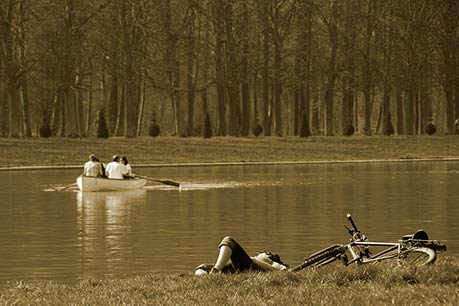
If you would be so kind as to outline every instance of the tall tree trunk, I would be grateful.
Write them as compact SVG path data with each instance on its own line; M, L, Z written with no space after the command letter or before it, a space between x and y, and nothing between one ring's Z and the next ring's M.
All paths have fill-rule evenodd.
M83 69L81 67L78 71L77 77L75 82L75 86L74 94L76 106L76 120L77 132L79 136L85 136L85 126L84 122L85 122L84 118L85 120L84 103L85 92L84 87L84 82L82 74Z
M195 89L195 43L195 25L196 14L194 6L195 5L193 0L188 0L188 28L187 61L187 76L186 74L187 89L188 118L187 136L194 136L194 111Z
M415 120L414 115L416 103L416 91L412 84L411 86L409 86L407 99L405 105L405 129L405 133L408 135L414 135Z
M394 132L390 107L392 90L393 68L394 40L394 34L391 25L383 24L381 31L382 33L380 38L382 46L380 48L383 53L383 95L382 99L383 111L383 134L388 136ZM388 7L387 19L391 19L393 15L393 6L389 2ZM381 1L378 3L383 5L387 2Z
M126 73L127 77L126 88L126 108L126 114L125 131L124 136L131 138L137 136L137 123L139 104L140 95L139 86L139 81L138 74L133 70L133 66L128 64ZM132 62L134 60L131 56L133 55L128 55L128 62Z
M257 45L255 49L256 54L255 65L253 72L253 126L255 127L256 124L259 124L259 114L258 103L259 81L259 74L261 46L260 37L258 34L257 41Z
M108 122L108 126L110 135L116 135L116 129L118 120L119 110L118 106L121 100L119 96L120 91L119 84L120 86L119 75L117 71L113 71L113 73L111 77L110 96L108 103L107 109L108 115L107 114Z
M217 96L217 123L218 121L217 132L217 136L224 136L227 134L226 123L226 88L225 75L226 73L224 57L225 31L224 24L222 21L222 14L225 10L225 0L215 0L213 7L213 17L215 41L215 72Z
M355 78L356 80L356 64L355 66L356 54L355 50L356 42L356 38L358 34L358 29L356 29L356 13L353 8L357 7L356 2L351 0L343 3L345 9L343 41L344 47L343 46L344 58L343 85L344 89L342 101L342 115L341 122L343 134L348 134L350 127L353 127L354 115L353 111L354 105L356 85Z
M242 4L243 24L242 37L242 41L241 74L241 83L242 81L241 90L242 95L241 112L241 136L247 137L249 135L250 125L250 103L249 80L249 66L248 62L249 54L249 11L248 7L247 2L243 1Z
M403 105L404 105L403 101L403 97L402 92L399 88L396 93L396 98L397 124L397 133L398 135L402 135L405 134L404 125Z
M119 103L117 108L118 110L116 118L117 118L116 125L114 133L115 136L121 136L124 134L125 128L126 122L125 124L126 112L126 86L124 81L121 86L121 93L120 98L118 102Z
M387 136L386 132L389 128L388 124L392 124L392 122L389 122L388 118L390 113L390 105L391 93L391 89L389 84L385 83L384 86L383 90L382 107L382 111L383 119L382 117L383 127L383 134Z
M271 136L271 115L272 111L270 108L270 93L269 70L270 48L270 30L269 7L269 1L265 1L262 5L263 11L263 17L262 15L263 23L263 66L262 70L263 102L263 130L265 136Z
M5 138L8 134L8 118L7 114L9 113L8 104L8 95L6 85L5 83L6 77L4 74L5 70L6 72L5 52L4 48L5 32L7 28L7 23L1 23L0 26L0 136ZM0 18L5 18L5 12L3 7L0 3Z
M66 125L68 114L68 105L65 100L66 98L65 92L61 91L58 96L59 100L60 110L60 121L59 136L64 138L67 134L66 133L66 129L67 125Z
M63 56L62 65L63 73L61 81L64 96L63 101L66 108L66 119L63 123L65 126L63 136L69 135L74 137L79 136L78 125L78 112L77 101L74 90L77 80L76 76L77 72L75 53L75 40L74 29L76 26L75 21L76 17L74 0L65 0L65 10L63 18L64 28L62 29L64 38L62 43L63 45Z
M314 97L314 99L312 109L312 124L313 132L316 134L321 134L320 121L319 108L320 110L319 103L319 96L316 90Z
M22 104L22 114L24 130L24 136L28 137L32 136L29 105L30 106L29 92L28 81L28 72L23 69L20 74L20 80ZM19 5L19 44L20 51L19 60L21 62L21 66L24 66L26 59L27 52L26 47L26 35L25 24L28 19L28 14L27 9L24 2L20 2Z
M372 97L371 93L372 87L372 46L372 41L374 26L375 21L373 16L374 12L373 8L374 4L374 0L368 0L367 9L366 31L365 42L364 65L363 69L364 74L363 78L364 86L364 133L367 137L371 135L371 124L372 102Z
M9 129L8 137L20 137L20 127L19 123L21 122L19 93L18 88L17 82L15 77L12 77L9 82L8 92L9 90L9 111L10 109L9 117L9 121L8 125Z
M53 136L54 135L58 135L60 130L61 109L62 105L61 104L60 93L56 92L53 97L51 112L50 124Z
M203 58L202 60L203 64L201 83L202 82L201 100L202 106L202 117L201 121L202 127L201 135L204 135L205 123L205 119L208 112L208 94L209 72L209 67L211 55L211 51L209 46L210 42L210 21L206 18L204 22L204 27L203 50L202 54Z
M0 119L0 136L4 137L8 136L8 118L7 114L9 113L8 100L8 93L4 82L2 77L0 77L0 110L1 114ZM3 63L3 55L4 54L0 53L0 71L2 71L4 67Z
M379 109L377 120L376 126L374 134L379 134L379 130L380 128L383 115L383 103L381 103Z
M125 76L126 80L125 85L125 126L124 136L130 138L136 137L137 135L140 96L140 81L139 70L141 65L143 45L140 37L141 33L139 20L142 9L136 1L132 1L123 0L122 9L121 21L123 32L123 50L125 61ZM170 22L170 9L169 2L167 1L165 22ZM166 31L169 39L171 35L170 27ZM169 45L170 40L167 41Z
M240 100L238 73L238 66L236 54L236 47L234 35L233 6L234 5L233 0L226 0L225 7L225 26L226 42L225 49L227 84L229 118L229 134L232 136L240 136L241 117Z
M25 73L21 76L21 80L22 102L23 115L24 127L24 136L27 137L32 137L31 125L30 116L30 100L29 95L28 82L26 74Z
M89 79L88 108L87 106L86 118L85 131L83 135L88 136L90 132L92 117L93 101L93 69L92 64L90 64ZM101 95L102 97L104 92L103 88L104 88L102 81L101 84Z
M10 0L6 5L6 12L4 12L5 19L3 23L3 37L5 57L5 66L7 79L8 107L9 112L8 117L8 137L16 137L20 136L21 110L19 95L19 64L16 49L18 42L15 34L15 30L18 12L18 4L15 0Z
M426 126L432 116L432 98L430 94L430 89L429 87L428 89L426 85L421 87L421 89L419 93L419 105L420 103L419 112L420 126L421 134L424 134Z
M338 9L336 3L331 3L331 14L329 22L329 26L328 31L330 47L330 53L328 61L328 72L326 88L325 95L325 128L327 136L334 136L334 89L337 72L336 64L337 60L338 42Z
M281 47L279 42L276 44L275 42L274 55L275 53L274 60L274 112L275 120L276 136L282 136L283 134L282 109L281 105L282 103L281 99L282 95L282 83L280 74L281 66Z
M140 136L141 134L143 118L145 105L146 95L146 83L145 76L146 72L145 69L142 69L142 72L140 76L139 89L139 95L140 93L139 101L139 105L137 123L137 136Z
M308 1L303 1L298 3L297 26L296 53L295 64L295 86L294 119L294 135L299 135L302 124L304 115L307 119L308 127L309 129L309 125L311 92L311 75L312 53L312 31L313 17L311 3Z

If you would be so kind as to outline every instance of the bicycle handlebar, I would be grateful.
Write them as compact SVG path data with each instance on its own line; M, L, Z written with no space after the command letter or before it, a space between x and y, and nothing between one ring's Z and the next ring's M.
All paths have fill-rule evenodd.
M359 231L353 219L352 218L351 214L347 213L347 217L349 221L350 222L352 227L355 232L359 232Z

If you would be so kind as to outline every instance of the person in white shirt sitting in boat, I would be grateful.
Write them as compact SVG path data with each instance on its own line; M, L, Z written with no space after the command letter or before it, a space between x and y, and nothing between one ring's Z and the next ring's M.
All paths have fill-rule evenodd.
M120 158L117 154L113 156L113 161L107 164L105 171L109 179L123 179L125 174L127 174L127 170L125 166L124 165L120 163Z
M135 174L132 174L132 169L126 156L122 156L121 159L121 163L126 167L127 173L125 176L125 178L134 178L135 176Z
M83 176L99 177L103 175L103 171L100 162L98 162L98 159L95 154L91 154L89 157L89 161L85 163L84 167Z

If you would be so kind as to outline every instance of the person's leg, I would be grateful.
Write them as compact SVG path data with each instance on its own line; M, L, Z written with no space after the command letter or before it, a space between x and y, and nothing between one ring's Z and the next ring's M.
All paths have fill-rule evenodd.
M228 264L230 259L236 271L242 271L250 269L252 265L252 261L250 257L242 247L239 243L236 242L233 238L229 237L225 237L222 241L219 246L219 254L216 262L214 266L214 271L211 272L221 271L224 266Z
M233 252L231 248L232 247L230 247L226 245L221 245L219 249L219 254L215 264L214 265L215 268L219 270L222 270L224 266L228 264L229 259L230 259Z

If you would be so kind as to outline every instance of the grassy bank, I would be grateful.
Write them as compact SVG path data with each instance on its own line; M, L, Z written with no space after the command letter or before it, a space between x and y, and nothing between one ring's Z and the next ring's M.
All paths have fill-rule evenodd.
M141 137L133 139L121 138L98 139L94 138L71 139L65 138L0 139L0 152L3 157L2 167L19 166L36 166L79 165L86 161L89 154L93 152L100 156L102 161L108 161L113 154L127 155L133 164L156 164L179 163L212 162L258 162L287 161L319 161L368 159L372 160L389 159L444 158L459 158L459 136L407 136L385 137L380 136L366 137L357 136L351 137L336 136L332 137L315 136L310 138L284 137L240 138L228 137L214 137L210 139L204 139L200 137L181 138L175 137L159 137L155 139L148 137Z
M250 273L235 275L210 275L202 277L196 277L190 274L182 275L162 275L154 274L127 279L119 279L99 281L89 280L70 285L50 283L11 283L0 289L0 305L419 305L459 305L459 262L457 258L440 257L436 264L421 268L398 267L388 263L381 263L373 265L345 267L341 266L325 267L314 270L305 270L298 273L273 272L269 273Z

